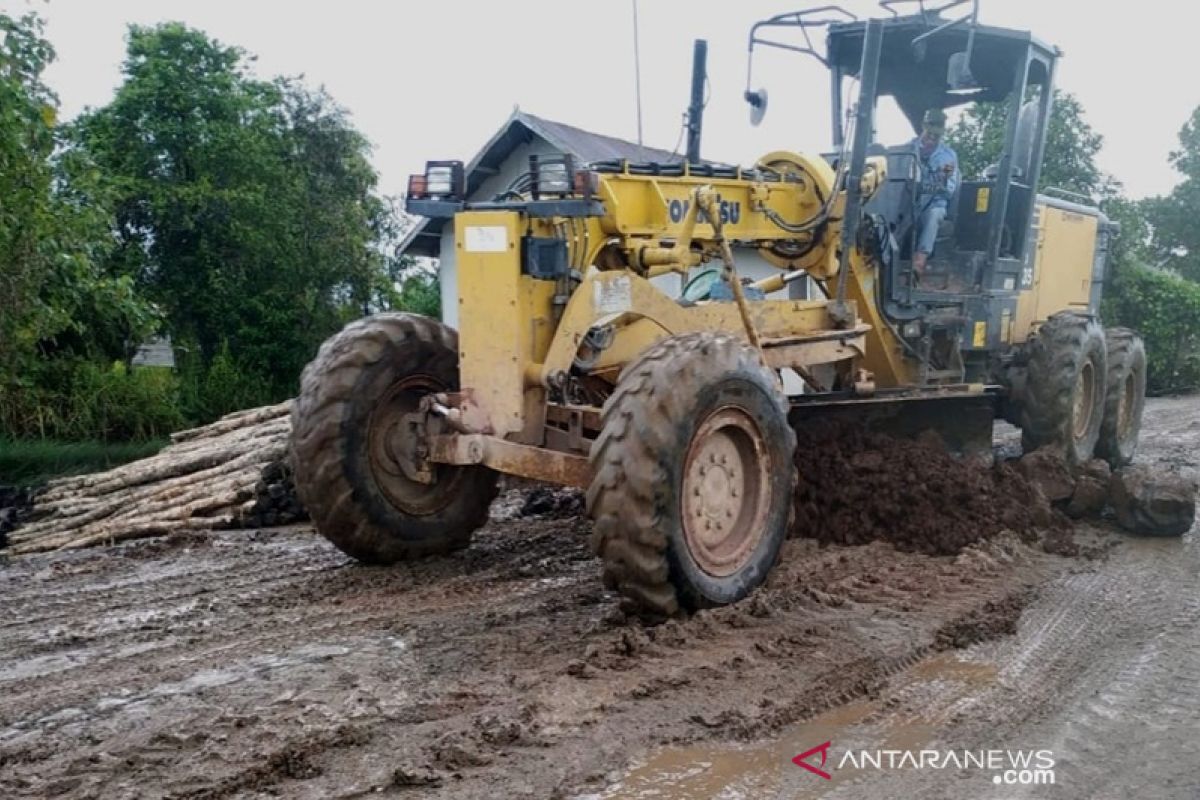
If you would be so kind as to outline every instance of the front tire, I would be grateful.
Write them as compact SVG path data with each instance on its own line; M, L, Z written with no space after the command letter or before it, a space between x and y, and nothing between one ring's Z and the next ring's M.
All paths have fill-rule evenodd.
M1031 339L1024 396L1022 400L1021 419L1023 449L1027 453L1044 446L1060 448L1071 465L1083 464L1092 458L1100 433L1104 410L1105 385L1107 370L1105 339L1100 325L1092 318L1069 312L1059 312L1048 319Z
M1130 464L1136 452L1145 403L1147 372L1146 357L1143 340L1133 331L1123 327L1106 330L1107 368L1106 395L1102 425L1095 455L1108 461L1114 469Z
M588 509L595 521L593 546L603 561L604 581L644 611L656 616L737 602L762 583L777 559L788 528L793 497L795 436L787 422L787 403L773 373L760 362L757 352L733 336L717 333L694 333L663 339L625 369L603 412L603 430L591 449L592 482L587 493Z
M410 558L453 551L468 546L472 532L486 522L488 508L496 493L497 474L487 468L432 465L432 483L411 479L396 456L408 441L403 417L416 411L422 395L458 389L457 333L437 321L417 315L390 313L359 319L325 342L302 374L300 392L293 407L291 445L296 492L319 532L350 556L369 563L388 564Z

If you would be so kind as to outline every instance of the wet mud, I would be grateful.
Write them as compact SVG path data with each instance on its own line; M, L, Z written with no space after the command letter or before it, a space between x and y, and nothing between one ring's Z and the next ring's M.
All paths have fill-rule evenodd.
M1106 545L1115 535L1091 532L1082 544L1112 554L1088 560L1049 553L999 517L985 538L950 533L938 554L922 553L914 534L856 544L793 538L762 590L740 604L649 627L625 616L615 595L602 588L587 521L572 510L572 500L547 499L545 510L525 509L523 493L499 498L494 519L467 550L448 556L379 569L352 562L307 528L187 533L117 547L40 555L0 563L0 797L431 797L432 798L640 796L628 791L630 768L703 747L732 755L781 741L814 720L849 720L886 709L943 708L938 693L914 683L931 659L970 657L1018 640L1035 609L1041 648L1053 643L1078 618L1092 619L1081 593L1054 588L1069 580L1096 587L1124 548ZM1102 659L1104 636L1072 640L1090 653L1067 646L1019 650L1004 668L1047 662L1056 665L1053 681L1040 681L1017 700L1052 715L1073 680L1072 665ZM951 709L934 722L950 730L963 698L979 695L990 710L1012 700L974 672ZM1183 450L1148 448L1149 458L1191 457ZM1166 612L1186 635L1188 619L1182 607ZM755 781L777 773L777 764L749 769ZM1140 603L1123 618L1120 631L1132 631ZM1160 425L1178 425L1179 414L1164 414Z
M1009 531L1030 542L1041 532L1068 530L1071 523L1051 508L1047 498L1010 464L1000 460L995 467L952 456L934 434L914 440L900 439L843 425L826 425L803 433L798 444L796 462L800 480L795 503L794 534L836 544L856 545L878 540L888 541L900 549L933 554L954 554L969 544Z

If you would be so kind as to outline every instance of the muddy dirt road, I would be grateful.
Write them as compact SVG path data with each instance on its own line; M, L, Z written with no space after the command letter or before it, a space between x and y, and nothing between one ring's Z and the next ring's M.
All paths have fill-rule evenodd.
M595 797L930 796L1195 797L1200 790L1196 729L1200 728L1200 556L1194 540L1138 541L1101 527L1079 535L1091 557L1055 557L1006 535L949 557L901 553L882 543L848 548L792 539L767 587L739 605L649 629L623 617L587 548L587 523L569 519L499 519L458 555L384 570L357 565L307 530L183 535L111 548L15 559L0 569L0 797ZM837 771L828 782L790 763L791 756L828 738L838 752L847 746L1051 748L1057 759L1055 787L995 787L978 771ZM1195 470L1200 449L1200 400L1153 401L1148 412L1144 457Z

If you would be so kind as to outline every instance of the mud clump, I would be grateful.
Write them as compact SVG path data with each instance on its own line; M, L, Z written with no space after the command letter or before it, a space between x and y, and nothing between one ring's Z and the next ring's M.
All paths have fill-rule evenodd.
M1059 528L1046 533L1041 542L1044 551L1051 554L1072 557L1080 555L1081 550L1071 530L1066 528Z
M1015 634L1021 613L1030 600L1030 592L1017 592L998 600L987 602L984 606L962 617L948 621L937 630L934 637L934 649L940 650L964 648L973 644Z
M1076 478L1076 485L1071 498L1065 509L1068 516L1076 519L1099 516L1108 504L1109 485L1111 478L1111 469L1104 460L1095 459L1082 466Z
M1132 466L1114 473L1110 481L1110 497L1119 524L1127 530L1145 535L1164 536L1177 536L1189 532L1195 521L1197 486L1193 481L1143 466Z
M861 545L876 540L888 541L899 549L930 554L956 554L969 544L1010 530L1026 541L1035 540L1038 530L1066 527L1070 522L1053 510L1044 494L1008 464L987 466L951 455L936 435L926 434L915 440L900 439L848 426L831 425L801 433L795 458L800 480L795 497L794 535L845 545Z
M31 511L35 492L29 488L9 486L0 486L0 548L7 547L7 534L15 529Z
M1031 484L1038 487L1049 501L1056 504L1069 502L1075 493L1077 485L1077 480L1061 453L1051 448L1041 448L1025 455L1015 462L1016 469Z
M583 493L577 489L553 486L537 486L526 493L519 512L520 517L541 517L551 519L561 519L582 516L585 511Z
M425 787L430 788L440 786L443 781L441 776L427 767L421 766L402 765L394 770L391 777L391 787L399 789L407 789Z

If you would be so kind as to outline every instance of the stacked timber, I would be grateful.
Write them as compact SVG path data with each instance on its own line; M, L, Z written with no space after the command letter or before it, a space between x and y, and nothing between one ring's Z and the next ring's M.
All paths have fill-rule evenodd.
M171 435L172 443L156 455L101 473L52 480L37 496L23 524L9 534L9 552L14 554L90 546L188 530L276 524L301 518L302 512L291 489L290 470L286 467L291 403L235 412L211 424Z

